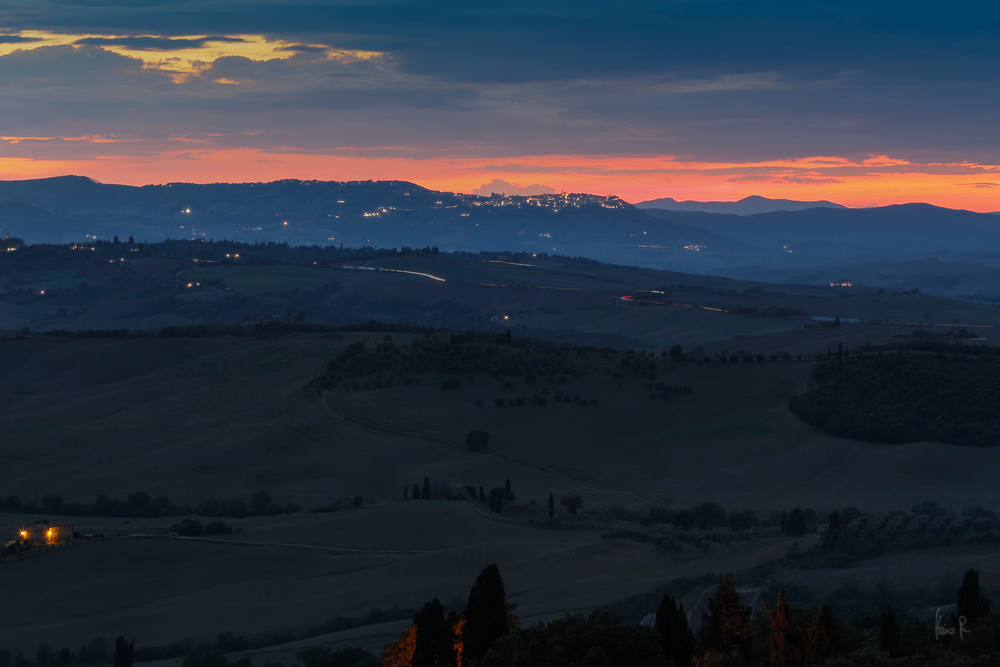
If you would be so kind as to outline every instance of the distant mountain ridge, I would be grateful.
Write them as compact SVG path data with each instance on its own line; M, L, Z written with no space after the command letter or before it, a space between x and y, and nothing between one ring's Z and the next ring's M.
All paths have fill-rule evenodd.
M783 199L771 199L756 195L752 195L734 202L710 201L706 202L689 200L685 201L678 201L669 197L640 202L634 205L641 209L658 209L674 211L693 211L711 213L731 214L743 216L780 211L798 211L814 208L825 208L844 209L849 208L829 201L799 201Z
M992 265L1000 261L1000 216L917 204L855 209L833 205L749 214L638 208L616 198L581 193L495 199L432 190L404 181L314 181L284 180L267 183L166 184L139 187L99 183L84 177L69 177L0 182L0 233L22 238L29 244L81 242L133 236L137 241L226 239L252 243L286 243L292 246L331 246L389 248L438 246L440 250L505 251L587 257L607 262L713 275L747 275L746 270L781 271L794 268L934 258L955 261L958 255ZM751 204L774 201L749 197Z

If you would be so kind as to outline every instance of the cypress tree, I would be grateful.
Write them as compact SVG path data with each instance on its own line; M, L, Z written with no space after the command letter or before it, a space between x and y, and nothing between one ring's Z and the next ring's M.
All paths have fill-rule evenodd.
M803 663L804 667L817 667L836 657L839 652L838 634L834 618L829 607L822 604L817 611L808 630L808 641Z
M505 482L504 499L507 500L512 500L511 483L508 478Z
M682 603L678 604L677 628L674 658L675 667L690 667L692 663L696 643L694 634L691 630Z
M901 653L900 638L900 633L898 625L891 607L888 607L886 612L881 613L880 636L881 649L888 652L891 658L899 657Z
M548 499L548 516L550 519L554 518L554 497L551 492Z
M415 483L413 486L412 495L412 499L419 499L421 498L420 487Z
M489 507L490 511L496 514L501 514L503 509L504 491L500 488L495 488L491 490L489 501Z
M415 616L413 621L416 628L416 634L414 650L412 661L412 667L455 667L457 660L454 645L444 612L443 606L436 598L426 604Z
M749 620L752 610L739 602L744 597L735 590L735 579L733 575L725 575L720 582L715 594L708 602L708 611L702 613L702 622L698 632L698 644L707 652L725 655L738 653L747 659L751 646L751 638L749 630Z
M127 642L124 637L119 636L116 640L116 646L113 661L114 667L132 667L134 658L134 638L131 642Z
M464 664L472 660L481 660L495 640L507 634L509 630L507 615L508 610L503 582L497 564L491 564L482 571L471 589L465 613L465 625L463 631L463 649L462 660Z
M689 667L693 656L694 642L694 636L689 627L682 603L678 605L673 598L665 594L658 609L654 626L660 634L660 642L665 658L676 667Z
M840 536L841 529L839 513L833 511L829 516L828 528L823 538L822 549L829 550L835 548Z
M979 575L976 570L970 568L964 576L962 585L957 592L957 613L960 619L964 616L966 625L972 625L980 618L988 614L991 606L991 601L981 597L981 591L979 583Z
M797 507L787 514L783 514L782 529L785 535L800 536L806 534L806 526L804 518L804 513L800 507Z
M676 644L677 616L678 611L674 599L667 594L664 594L656 614L654 626L660 635L660 643L665 657L668 661L673 659Z
M404 486L403 494L403 498L404 500L409 499L408 488Z
M479 501L484 504L487 502L485 494L484 489L481 485L479 488Z
M429 479L428 477L425 477L423 484L422 491L422 499L431 499L431 491Z
M787 605L785 599L785 591L779 592L775 609L771 610L765 603L764 608L770 618L771 632L767 640L771 647L771 667L800 667L799 652L797 645L797 634L789 617Z

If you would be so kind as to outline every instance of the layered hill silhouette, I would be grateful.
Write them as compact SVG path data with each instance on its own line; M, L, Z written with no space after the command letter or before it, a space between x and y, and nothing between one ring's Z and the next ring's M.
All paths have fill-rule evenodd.
M675 211L697 211L709 213L722 213L738 215L748 215L778 211L798 211L814 208L827 208L844 209L848 207L828 201L799 201L784 199L772 199L756 195L752 195L734 202L706 201L697 201L691 200L679 201L669 197L640 202L634 205L641 209L659 209Z
M589 257L603 261L691 272L727 273L752 267L775 269L926 258L927 254L963 255L962 262L977 257L988 264L1000 246L1000 217L918 204L851 210L829 202L793 202L752 197L734 203L714 203L742 213L776 206L809 208L742 214L645 208L654 204L684 206L692 203L657 200L633 206L616 199L587 195L491 198L429 190L405 181L364 181L342 182L285 180L268 183L151 185L139 187L104 184L82 177L70 177L0 182L0 230L34 243L65 243L117 236L153 241L169 238L217 239L309 245L387 248L437 246L442 250L504 250Z

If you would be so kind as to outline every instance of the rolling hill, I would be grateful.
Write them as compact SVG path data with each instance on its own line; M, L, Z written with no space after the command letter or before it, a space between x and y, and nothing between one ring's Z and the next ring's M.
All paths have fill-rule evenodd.
M486 197L434 191L402 181L327 182L286 180L269 183L217 184L172 184L137 187L101 184L80 176L38 180L0 182L0 230L34 243L89 242L97 238L132 237L139 241L186 238L205 240L222 238L253 242L285 242L291 245L390 248L436 246L443 250L502 250L590 257L603 261L696 273L747 275L747 270L784 270L822 265L898 261L944 254L966 262L971 255L988 265L1000 247L1000 220L997 216L916 204L850 210L825 202L788 202L750 198L712 210L668 210L644 201L639 209L613 197L582 194L523 197ZM673 209L689 205L667 202L663 205Z

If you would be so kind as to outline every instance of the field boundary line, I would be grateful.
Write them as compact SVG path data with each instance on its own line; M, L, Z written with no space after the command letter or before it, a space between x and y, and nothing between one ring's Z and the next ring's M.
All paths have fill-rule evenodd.
M164 535L132 534L132 538L160 538L214 543L239 546L264 547L278 547L308 549L331 552L340 555L358 555L363 556L368 555L372 556L385 555L419 555L436 553L440 550L409 551L401 550L375 550L353 549L300 544L229 540L214 538L194 537L175 535Z
M377 428L354 420L337 413L329 404L326 398L329 392L324 392L322 398L323 404L331 415L353 426L378 434L393 437L412 440L457 452L467 454L471 452L461 447L446 444L417 436L402 434ZM579 479L558 473L539 466L535 466L513 458L487 452L479 452L475 454L480 457L486 456L505 461L531 470L590 487L622 494L641 500L646 500L646 498L624 490L594 482Z

